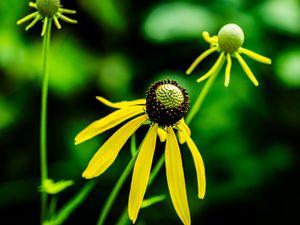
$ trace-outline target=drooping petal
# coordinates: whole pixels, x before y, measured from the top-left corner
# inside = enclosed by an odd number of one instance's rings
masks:
[[[181,220],[185,225],[189,225],[191,224],[189,207],[188,204],[184,175],[182,163],[181,155],[179,147],[173,128],[168,127],[167,134],[168,132],[165,151],[165,161],[167,180],[169,190],[172,202],[177,213]]]
[[[78,22],[79,21],[70,18],[66,16],[65,16],[59,12],[56,13],[57,18],[58,18],[66,22],[73,24],[77,24]]]
[[[37,12],[38,11],[34,12],[17,21],[17,25],[19,25],[31,19],[36,18],[39,13]]]
[[[45,17],[43,21],[43,25],[42,29],[41,36],[44,36],[45,32],[46,33],[48,25],[49,26],[51,25],[49,24],[48,23],[48,19],[49,21],[48,17]]]
[[[137,157],[134,168],[133,172],[128,205],[128,211],[129,217],[134,224],[137,218],[138,214],[141,207],[142,203],[146,190],[150,174],[152,163],[156,142],[158,125],[156,124],[150,128],[143,142],[140,150]]]
[[[106,99],[100,96],[98,96],[95,98],[104,104],[112,108],[121,108],[137,105],[145,105],[146,103],[146,99],[141,99],[130,101],[123,101],[114,103],[109,101]]]
[[[231,57],[230,53],[227,53],[226,55],[227,65],[226,63],[225,74],[225,79],[224,86],[227,87],[228,87],[230,80],[230,74],[232,63]]]
[[[141,106],[131,106],[133,107],[129,107],[121,109],[120,109],[110,114],[105,117],[93,122],[78,134],[75,138],[75,143],[76,145],[81,143],[117,125],[128,119],[144,112],[144,108]]]
[[[200,77],[197,81],[198,82],[200,82],[208,78],[209,77],[214,73],[219,70],[221,66],[222,66],[225,59],[224,52],[221,52],[221,53],[217,60],[211,69],[204,75]]]
[[[270,58],[263,56],[250,50],[240,47],[239,50],[239,52],[244,54],[251,58],[252,58],[252,59],[265,64],[271,64],[272,62]]]
[[[211,42],[211,38],[208,32],[207,31],[203,31],[205,32],[202,32],[202,36],[205,41],[209,43]]]
[[[72,10],[63,8],[59,8],[59,12],[61,13],[70,14],[76,14],[76,10]]]
[[[191,135],[191,131],[187,124],[185,122],[183,118],[182,118],[177,125],[178,129],[178,140],[180,144],[182,144],[186,142],[186,139],[184,134],[182,133],[184,132],[188,134],[189,135]]]
[[[236,53],[235,56],[239,62],[242,68],[248,77],[253,83],[256,86],[260,85],[259,84],[252,72],[246,63],[240,55],[239,53]]]
[[[191,152],[193,159],[196,171],[198,188],[198,198],[203,199],[205,195],[206,189],[206,184],[205,169],[203,160],[199,151],[197,147],[189,135],[185,132],[183,132],[186,138],[187,144]]]
[[[38,13],[34,19],[30,24],[26,26],[25,30],[27,31],[28,30],[36,24],[38,20],[39,21],[41,18],[42,20],[42,16]]]
[[[130,121],[123,126],[112,135],[101,147],[95,154],[89,163],[87,167],[83,173],[82,176],[88,179],[101,175],[115,160],[119,152],[123,146],[129,138],[147,119],[147,115],[143,115]]]
[[[160,141],[161,142],[165,142],[167,137],[167,131],[160,127],[158,129],[158,134]]]
[[[56,16],[53,16],[53,20],[55,25],[58,29],[61,29],[61,25],[60,25],[59,21]]]
[[[191,74],[191,73],[200,62],[209,55],[217,50],[217,49],[218,48],[214,47],[212,48],[211,48],[202,53],[201,55],[197,57],[188,69],[187,68],[186,74],[189,74],[187,75]]]

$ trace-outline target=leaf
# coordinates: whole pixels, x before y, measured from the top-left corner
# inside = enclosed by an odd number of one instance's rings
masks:
[[[144,35],[148,38],[154,41],[161,42],[167,41],[175,39],[196,38],[201,38],[201,32],[204,30],[215,30],[217,22],[217,17],[211,13],[203,7],[194,4],[181,2],[171,3],[161,4],[154,8],[146,18],[144,22],[143,29]]]
[[[159,195],[151,197],[147,199],[143,200],[141,207],[142,208],[146,208],[154,204],[156,204],[166,199],[166,195],[164,193],[163,195]]]
[[[55,182],[51,179],[46,179],[40,187],[40,191],[45,192],[49,194],[56,194],[62,191],[73,184],[73,181],[71,180],[63,180],[53,183]]]

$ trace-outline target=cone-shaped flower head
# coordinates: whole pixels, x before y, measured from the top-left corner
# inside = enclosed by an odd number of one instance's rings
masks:
[[[190,137],[191,133],[183,118],[186,114],[188,110],[188,92],[175,81],[164,80],[155,83],[148,89],[146,99],[142,99],[113,103],[101,97],[96,97],[102,103],[117,110],[103,118],[92,123],[82,131],[75,138],[76,145],[120,124],[125,122],[100,148],[89,162],[89,164],[83,173],[83,177],[89,179],[100,175],[107,170],[114,161],[122,148],[126,142],[141,125],[150,125],[148,132],[141,144],[138,153],[134,166],[128,204],[128,210],[129,218],[135,223],[143,201],[150,175],[157,137],[159,138],[161,142],[166,142],[165,151],[165,161],[167,182],[172,202],[177,213],[182,222],[186,225],[191,223],[183,168],[180,150],[178,142],[181,144],[186,143],[192,155],[196,170],[198,189],[198,197],[203,198],[205,194],[205,189],[206,185],[204,164],[201,156],[194,142]],[[173,129],[177,130],[177,138]]]
[[[175,124],[182,118],[186,115],[189,107],[188,102],[188,95],[185,89],[181,87],[174,81],[161,81],[163,82],[158,82],[152,85],[149,89],[147,93],[146,104],[146,111],[149,118],[152,122],[157,123],[162,127],[167,126],[171,126]]]
[[[185,73],[190,74],[201,61],[205,58],[212,53],[217,51],[221,54],[211,69],[204,75],[199,78],[196,82],[200,82],[210,77],[214,73],[219,71],[223,65],[226,60],[227,62],[225,72],[225,79],[224,86],[228,87],[230,79],[230,74],[232,63],[232,57],[237,59],[242,68],[248,77],[253,83],[256,87],[259,84],[252,72],[246,63],[241,56],[242,53],[253,59],[259,62],[267,64],[271,64],[271,59],[258,54],[242,47],[244,40],[244,34],[242,29],[238,25],[234,24],[225,24],[219,31],[217,36],[210,37],[209,33],[205,31],[202,33],[204,40],[210,44],[210,48],[200,55],[191,65]]]
[[[76,12],[75,10],[71,10],[63,8],[61,8],[60,0],[36,0],[36,2],[31,2],[30,1],[29,6],[36,9],[37,11],[30,14],[26,16],[18,21],[17,22],[18,25],[33,19],[31,23],[27,25],[25,29],[26,31],[35,25],[39,20],[43,20],[43,27],[41,35],[42,37],[45,33],[48,25],[48,21],[53,19],[53,20],[55,24],[58,29],[62,29],[58,19],[60,19],[64,21],[70,23],[75,24],[78,22],[75,20],[71,19],[64,15],[62,14],[75,14]]]

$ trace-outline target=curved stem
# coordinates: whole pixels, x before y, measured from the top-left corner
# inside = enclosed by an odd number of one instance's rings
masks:
[[[158,174],[164,164],[164,154],[162,154],[162,155],[157,162],[154,168],[151,173],[148,183],[148,187],[146,188],[149,188]],[[128,213],[128,209],[126,206],[122,213],[119,219],[116,224],[119,225],[126,225],[131,223],[127,215]]]
[[[224,63],[224,60],[223,60],[220,65],[217,69],[209,78],[205,84],[203,88],[199,94],[195,102],[191,108],[191,110],[187,116],[185,122],[186,120],[186,124],[189,124],[197,113],[202,105],[207,95],[207,94],[211,88],[218,74]]]
[[[133,168],[135,160],[137,156],[137,151],[132,157],[130,161],[126,167],[124,171],[115,185],[108,198],[104,205],[104,206],[98,219],[97,225],[101,225],[104,224],[106,218],[116,198],[122,187],[129,175]]]
[[[40,158],[41,180],[41,186],[44,182],[48,177],[47,160],[47,107],[48,85],[48,59],[49,55],[50,43],[51,29],[52,19],[49,19],[46,32],[43,38],[43,76],[42,87],[41,106],[40,129]],[[46,192],[41,192],[41,225],[45,219],[46,215],[47,207],[47,202],[48,196]]]
[[[85,200],[88,195],[95,185],[97,183],[94,181],[90,181],[85,184],[85,185],[67,204],[59,211],[54,220],[50,220],[50,224],[53,224],[58,225],[63,224],[63,223],[76,208]]]

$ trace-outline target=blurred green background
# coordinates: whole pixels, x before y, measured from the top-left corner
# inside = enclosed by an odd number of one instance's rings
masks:
[[[113,111],[97,102],[95,96],[100,95],[113,101],[128,100],[145,97],[145,91],[152,82],[161,79],[176,79],[183,87],[188,88],[192,104],[203,86],[195,82],[198,77],[210,68],[218,56],[213,54],[199,65],[192,75],[186,77],[185,70],[199,54],[208,48],[208,44],[201,38],[201,32],[206,30],[212,35],[217,33],[219,28],[228,22],[240,24],[245,34],[244,47],[271,58],[273,65],[264,65],[244,57],[261,84],[255,88],[234,59],[229,89],[223,86],[224,76],[222,71],[199,112],[191,124],[192,136],[202,154],[206,166],[207,192],[204,200],[197,200],[196,177],[192,158],[186,147],[181,147],[193,224],[299,224],[299,178],[300,90],[300,8],[298,0],[255,0],[251,1],[235,0],[172,0],[166,1],[62,0],[63,7],[77,10],[77,14],[71,17],[80,21],[76,26],[62,22],[62,30],[53,29],[51,42],[48,126],[48,144],[49,176],[55,180],[72,179],[76,183],[59,195],[58,208],[71,197],[87,182],[80,177],[89,160],[103,142],[116,128],[78,146],[73,145],[75,135],[88,124]],[[39,183],[39,135],[42,43],[40,22],[26,33],[25,25],[17,26],[15,21],[34,11],[28,5],[28,1],[12,0],[0,0],[0,145],[1,155],[0,206],[1,224],[39,224],[40,196],[37,190]],[[130,159],[129,149],[127,144],[113,165],[97,181],[97,185],[84,202],[64,224],[95,224],[105,199]],[[181,224],[168,197],[165,201],[151,207],[141,210],[137,224]],[[107,224],[114,224],[127,204],[130,182],[129,178],[108,218]],[[146,194],[146,198],[156,194],[168,193],[164,168]],[[147,128],[141,128],[136,139],[141,140]],[[159,144],[156,151],[159,156],[164,146]]]

